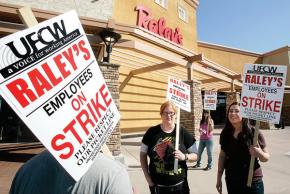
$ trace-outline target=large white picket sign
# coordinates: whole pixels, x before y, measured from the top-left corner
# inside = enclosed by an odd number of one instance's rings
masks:
[[[241,99],[241,113],[242,117],[249,118],[254,120],[275,123],[279,123],[280,115],[282,107],[283,101],[284,89],[287,72],[287,66],[281,65],[252,64],[248,64],[244,66],[243,85]]]
[[[3,97],[38,138],[75,180],[79,180],[91,165],[96,155],[115,127],[120,118],[120,115],[108,89],[81,24],[75,11],[71,11],[30,28],[3,38],[0,41],[0,92]]]
[[[189,112],[191,111],[190,94],[190,85],[171,77],[169,77],[168,82],[167,95],[167,99],[171,101],[177,106],[182,109]]]

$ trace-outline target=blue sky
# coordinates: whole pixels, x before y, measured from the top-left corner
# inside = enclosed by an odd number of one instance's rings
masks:
[[[290,45],[290,0],[199,0],[199,5],[197,11],[197,24],[198,40],[201,41],[212,43],[240,49],[254,52],[263,53],[288,45]]]

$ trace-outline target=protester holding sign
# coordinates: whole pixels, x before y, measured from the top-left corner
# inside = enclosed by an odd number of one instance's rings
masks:
[[[204,170],[210,170],[212,167],[212,159],[213,141],[213,134],[214,124],[213,120],[212,120],[208,110],[204,110],[203,112],[202,119],[200,122],[200,131],[199,129],[200,135],[200,140],[198,150],[198,159],[196,165],[192,167],[195,168],[201,167],[200,166],[201,160],[204,149],[205,147],[207,150],[208,162],[206,168],[205,166]]]
[[[252,146],[253,140],[254,129],[249,127],[248,119],[241,117],[239,103],[235,102],[228,107],[226,124],[221,133],[220,138],[220,142],[221,148],[219,156],[216,188],[220,194],[222,193],[222,180],[221,180],[224,169],[225,171],[225,177],[228,194],[264,194],[264,188],[262,178],[263,177],[262,170],[259,164],[259,161],[264,162],[268,161],[269,157],[269,154],[266,148],[266,145],[264,137],[260,131],[258,138],[258,143],[256,147]],[[248,175],[251,156],[255,157],[254,173],[253,176],[252,187],[247,187],[247,181]]]
[[[48,194],[54,194],[58,193],[63,194],[119,194],[121,193],[132,194],[133,190],[126,170],[123,165],[107,157],[103,153],[98,153],[94,162],[89,169],[80,180],[76,182],[64,169],[48,151],[44,151],[24,164],[19,170],[14,178],[9,194],[31,193]]]
[[[162,123],[148,129],[143,138],[142,141],[140,153],[140,160],[142,169],[150,188],[151,194],[174,194],[189,194],[189,188],[187,180],[187,168],[186,161],[195,161],[197,158],[197,151],[195,141],[189,133],[184,128],[180,128],[179,145],[179,149],[175,151],[174,148],[176,134],[175,117],[177,109],[172,102],[167,101],[161,105],[160,112]],[[179,160],[177,173],[174,173],[174,162],[175,158]],[[148,164],[147,155],[150,159],[149,167]]]

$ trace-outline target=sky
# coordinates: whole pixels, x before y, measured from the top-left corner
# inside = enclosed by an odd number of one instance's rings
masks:
[[[206,42],[244,50],[259,53],[265,53],[285,46],[290,45],[290,0],[199,0],[199,5],[197,11],[197,25],[198,41]]]

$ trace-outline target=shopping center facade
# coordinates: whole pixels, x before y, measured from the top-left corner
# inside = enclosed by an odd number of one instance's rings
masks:
[[[202,111],[202,95],[204,90],[213,90],[225,97],[221,99],[220,104],[229,104],[233,101],[239,100],[242,84],[241,75],[243,71],[244,64],[261,63],[265,64],[282,65],[290,66],[290,48],[286,46],[264,53],[257,53],[210,43],[198,41],[196,20],[196,14],[199,2],[198,0],[94,0],[90,1],[80,0],[73,1],[69,0],[57,1],[0,0],[0,38],[26,28],[16,11],[23,6],[30,6],[38,22],[43,21],[73,9],[77,11],[84,29],[94,51],[108,85],[111,85],[111,91],[119,108],[121,115],[120,124],[111,137],[110,149],[119,151],[119,143],[120,133],[128,133],[143,132],[151,126],[160,123],[159,107],[161,103],[165,101],[168,77],[172,77],[182,80],[191,85],[191,112],[181,111],[181,124],[187,127],[193,135],[197,134]],[[114,45],[110,58],[110,63],[103,63],[103,58],[107,55],[104,44],[99,33],[106,29],[110,29],[122,36],[120,40]],[[282,115],[287,125],[290,125],[290,77],[288,73],[284,98]],[[269,128],[272,126],[265,123],[263,128]],[[225,118],[216,118],[221,120]]]

